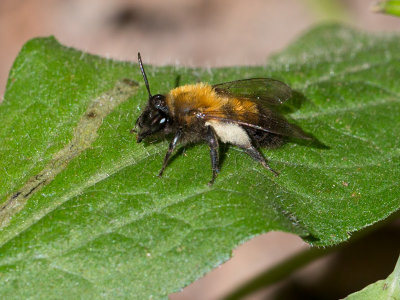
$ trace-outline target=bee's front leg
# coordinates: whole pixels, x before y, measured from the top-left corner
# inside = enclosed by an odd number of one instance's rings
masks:
[[[208,184],[211,186],[214,182],[218,173],[219,173],[219,158],[218,147],[219,147],[218,143],[218,139],[216,134],[214,130],[211,126],[208,126],[207,129],[206,139],[209,145],[210,149],[210,153],[212,170],[212,178],[210,182]]]
[[[179,129],[170,143],[166,155],[165,155],[163,163],[162,168],[159,173],[158,176],[161,177],[168,163],[170,157],[180,139],[182,135],[182,131],[183,130]]]

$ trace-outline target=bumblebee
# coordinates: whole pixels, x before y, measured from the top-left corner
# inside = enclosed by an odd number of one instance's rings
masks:
[[[270,167],[267,161],[257,148],[262,146],[275,147],[281,145],[286,137],[292,137],[300,139],[311,139],[301,129],[291,124],[277,111],[276,107],[282,104],[291,97],[291,89],[284,82],[268,78],[256,78],[239,80],[213,85],[201,83],[186,85],[175,88],[165,95],[157,94],[152,96],[140,54],[138,52],[138,60],[140,68],[149,97],[147,105],[137,120],[135,127],[132,131],[137,132],[137,142],[139,143],[145,138],[156,133],[173,134],[173,138],[166,153],[159,176],[162,176],[170,157],[178,143],[190,143],[203,141],[208,143],[210,150],[212,173],[212,178],[208,185],[213,185],[219,171],[219,141],[232,144],[243,149],[250,156],[275,175],[279,174]]]

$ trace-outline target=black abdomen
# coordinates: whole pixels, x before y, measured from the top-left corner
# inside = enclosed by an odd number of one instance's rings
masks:
[[[284,144],[285,142],[285,137],[279,135],[256,129],[246,127],[248,128],[244,128],[250,137],[253,142],[258,146],[263,147],[273,148],[277,148]]]

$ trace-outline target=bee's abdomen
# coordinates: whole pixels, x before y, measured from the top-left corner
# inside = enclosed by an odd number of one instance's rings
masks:
[[[285,138],[281,135],[279,135],[272,133],[256,129],[248,127],[244,128],[248,134],[251,138],[257,145],[257,146],[273,148],[277,148],[281,146],[285,143]]]

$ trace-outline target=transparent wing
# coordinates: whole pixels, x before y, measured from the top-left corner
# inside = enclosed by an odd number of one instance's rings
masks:
[[[213,87],[217,94],[240,98],[247,98],[257,103],[266,108],[273,106],[280,105],[291,97],[291,88],[281,81],[269,78],[253,78],[249,79],[239,80],[213,85]]]
[[[258,114],[246,112],[242,115],[236,115],[228,116],[223,112],[214,111],[216,112],[208,112],[202,116],[203,119],[208,120],[218,120],[222,122],[235,123],[243,126],[252,128],[276,134],[289,137],[293,137],[301,139],[311,140],[312,138],[305,133],[302,129],[295,125],[289,123],[284,117],[277,113],[272,111],[266,111],[262,114]]]

